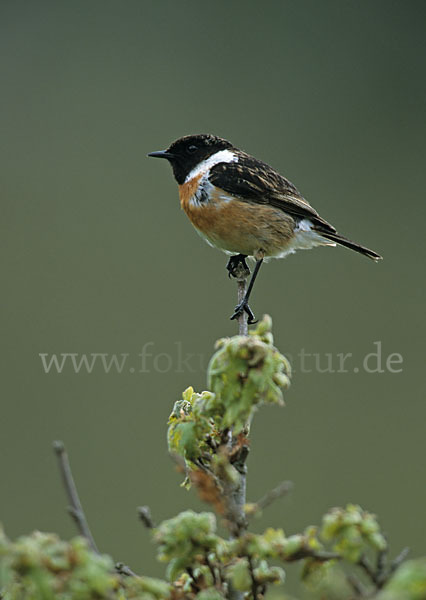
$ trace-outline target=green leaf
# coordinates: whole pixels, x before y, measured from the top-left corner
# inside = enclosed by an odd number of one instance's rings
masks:
[[[385,587],[382,593],[377,596],[377,600],[425,600],[426,596],[426,557],[405,561],[401,566],[400,566]]]
[[[248,564],[247,559],[244,558],[240,559],[233,565],[227,569],[227,578],[231,581],[233,588],[239,591],[245,592],[251,589],[252,582]]]

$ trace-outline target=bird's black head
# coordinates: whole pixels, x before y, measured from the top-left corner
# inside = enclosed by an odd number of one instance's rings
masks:
[[[148,156],[168,159],[171,164],[175,178],[178,184],[182,184],[187,176],[197,165],[217,152],[226,149],[232,148],[232,144],[224,139],[208,134],[200,134],[186,136],[179,139],[172,143],[166,151],[152,152]]]

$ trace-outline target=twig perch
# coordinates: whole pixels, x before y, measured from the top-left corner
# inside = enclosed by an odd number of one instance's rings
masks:
[[[247,520],[245,512],[246,496],[246,475],[247,469],[245,464],[248,454],[248,446],[243,446],[240,450],[236,459],[233,464],[239,474],[239,480],[232,492],[233,505],[236,518],[237,531],[241,533],[247,528]],[[237,279],[238,300],[238,304],[242,301],[245,296],[247,287],[247,278],[248,274],[241,264],[234,270],[233,276]],[[244,311],[238,316],[239,335],[248,335],[248,314]],[[231,446],[234,446],[237,442],[236,438],[232,436]]]
[[[239,474],[238,482],[233,484],[231,490],[226,490],[225,495],[228,496],[228,517],[232,518],[232,523],[229,523],[232,538],[241,535],[247,527],[247,517],[245,513],[246,497],[246,467],[245,462],[248,455],[248,447],[243,446],[232,464]],[[240,304],[244,298],[247,290],[247,278],[250,273],[245,264],[240,262],[229,268],[230,275],[237,280],[237,304]],[[248,316],[245,310],[238,315],[238,330],[239,335],[248,336]],[[231,587],[229,593],[230,600],[243,600],[244,593],[236,590]],[[238,442],[230,430],[229,432],[228,451],[230,455],[232,453],[232,449]]]
[[[248,314],[244,311],[238,316],[239,331],[239,335],[248,335]],[[242,301],[245,296],[247,288],[247,279],[240,279],[237,281],[238,289],[238,304]]]

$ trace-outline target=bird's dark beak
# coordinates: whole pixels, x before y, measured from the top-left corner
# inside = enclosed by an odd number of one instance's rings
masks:
[[[152,152],[147,155],[149,157],[163,158],[166,159],[170,160],[174,158],[175,157],[172,153],[165,151],[155,151],[157,152]]]

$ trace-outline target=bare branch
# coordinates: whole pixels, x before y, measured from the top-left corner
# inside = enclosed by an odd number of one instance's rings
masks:
[[[228,520],[232,537],[238,537],[246,530],[248,523],[245,512],[246,496],[246,467],[245,462],[248,455],[248,446],[246,449],[240,452],[234,463],[234,466],[239,474],[238,483],[233,485],[231,489],[226,490],[226,495],[228,506],[228,512],[231,519]],[[240,304],[244,298],[247,290],[247,278],[249,274],[241,262],[239,272],[234,272],[233,275],[237,280],[237,290],[238,304]],[[239,335],[248,336],[248,316],[245,310],[238,317]],[[240,591],[235,590],[231,585],[229,596],[231,600],[243,600],[244,594]],[[231,456],[234,445],[238,442],[231,430],[231,438],[228,444],[228,451]],[[257,600],[255,595],[252,600]],[[254,579],[253,586],[255,587]]]
[[[382,550],[377,553],[376,565],[376,569],[377,577],[380,581],[385,579],[386,575],[386,568],[388,552],[388,548],[386,544],[386,547]]]
[[[389,573],[389,577],[393,574],[400,565],[405,559],[410,551],[410,547],[405,547],[395,559],[393,559],[390,565]]]
[[[363,569],[366,574],[373,584],[377,587],[378,583],[377,578],[377,574],[372,567],[368,561],[365,556],[361,556],[357,563],[357,565]]]
[[[146,528],[151,529],[155,528],[155,524],[152,518],[151,512],[149,507],[147,506],[141,506],[137,508],[138,516],[141,521],[145,526]]]
[[[195,577],[194,572],[192,567],[187,567],[186,570],[192,581],[191,582],[191,586],[197,593],[201,589],[197,582],[197,578]]]
[[[253,600],[258,600],[258,584],[254,571],[254,567],[253,560],[251,556],[247,556],[249,571],[252,583],[251,589],[252,593]]]
[[[238,318],[239,330],[239,335],[248,335],[248,316],[246,311],[242,311]],[[245,296],[247,287],[247,279],[237,280],[238,292],[238,304],[242,301]]]
[[[347,574],[346,579],[348,583],[351,587],[355,595],[355,598],[362,598],[364,597],[366,592],[365,591],[364,587],[358,579],[352,574]]]
[[[288,494],[293,488],[293,482],[289,481],[283,481],[277,486],[268,492],[255,503],[254,508],[254,512],[264,509],[270,505],[276,500]]]
[[[281,557],[284,562],[293,562],[308,558],[312,558],[319,562],[326,562],[332,560],[341,560],[342,556],[336,552],[324,551],[317,551],[313,549],[308,547],[304,547],[290,556],[285,556]]]
[[[68,510],[76,524],[80,533],[88,542],[92,550],[98,554],[100,554],[91,532],[82,507],[72,473],[68,457],[64,445],[62,441],[54,441],[53,447],[58,460],[58,463],[62,478],[63,483],[70,503]]]
[[[129,567],[123,563],[120,562],[115,564],[115,569],[118,574],[131,577],[135,577],[139,578],[141,577],[137,574]]]
[[[208,554],[205,555],[205,560],[211,574],[212,575],[213,585],[216,586],[217,584],[218,583],[214,565],[212,563],[209,558]]]

